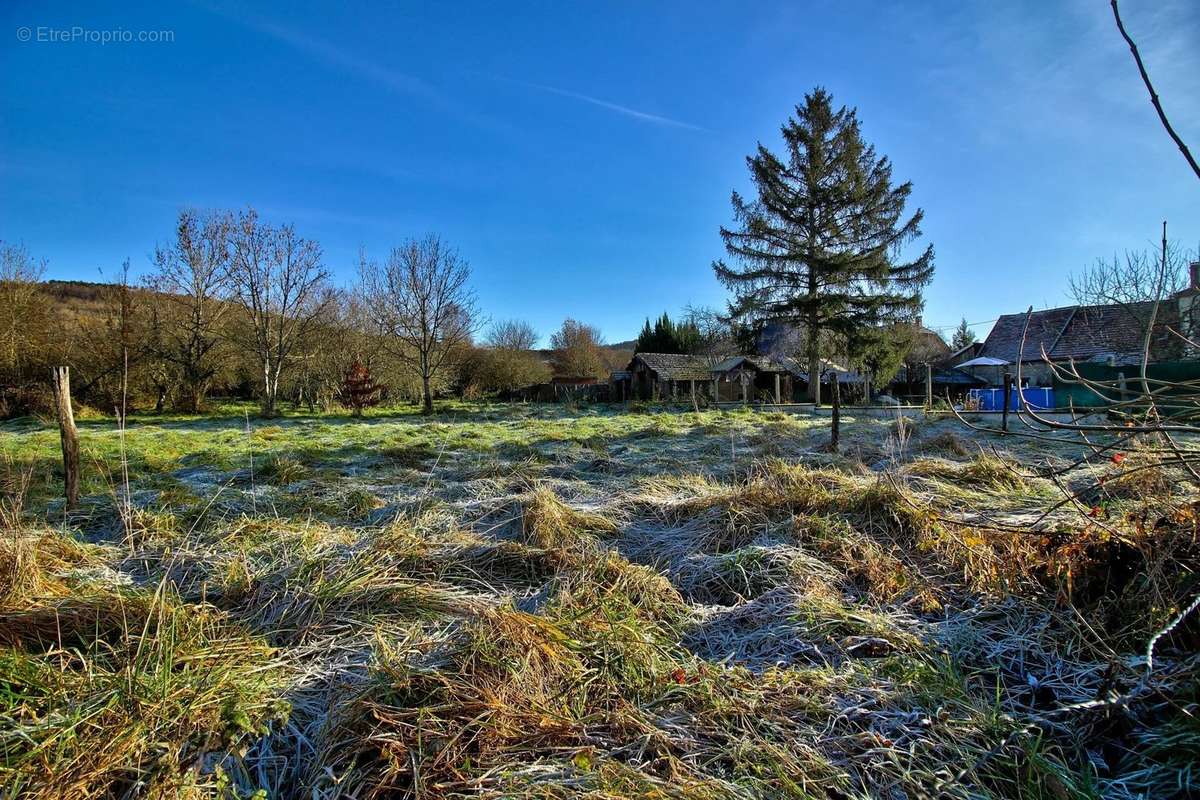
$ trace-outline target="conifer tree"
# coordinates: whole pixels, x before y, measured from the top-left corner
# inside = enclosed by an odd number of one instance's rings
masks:
[[[955,352],[976,342],[976,336],[970,329],[964,316],[955,332],[952,339],[951,347]]]
[[[352,410],[353,416],[361,418],[363,409],[379,403],[381,393],[384,387],[375,380],[366,365],[356,358],[345,375],[342,387],[342,396],[344,401]]]
[[[934,273],[932,244],[911,261],[903,259],[901,249],[920,235],[921,209],[904,219],[904,206],[911,192],[910,182],[892,186],[891,163],[863,141],[855,109],[833,110],[831,95],[817,87],[781,129],[786,150],[781,158],[762,145],[747,160],[757,198],[745,199],[735,191],[731,197],[738,229],[720,229],[726,249],[736,266],[717,261],[713,266],[717,276],[734,295],[728,307],[733,320],[754,325],[770,320],[784,321],[802,330],[810,375],[820,374],[821,342],[831,335],[844,341],[865,329],[915,319],[922,307],[921,291]],[[811,399],[820,403],[820,381],[809,381]]]
[[[694,354],[703,346],[703,338],[699,327],[693,319],[677,323],[670,319],[669,314],[665,312],[656,320],[653,327],[647,318],[635,344],[635,352],[677,354]]]

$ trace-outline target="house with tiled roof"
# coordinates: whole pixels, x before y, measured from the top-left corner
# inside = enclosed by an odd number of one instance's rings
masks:
[[[1053,370],[1047,362],[1061,364],[1090,362],[1134,368],[1141,363],[1147,347],[1150,362],[1178,359],[1183,355],[1182,341],[1173,331],[1178,330],[1179,313],[1177,301],[1167,300],[1160,303],[1146,302],[1084,306],[1078,305],[1032,312],[1001,315],[975,356],[959,366],[993,383],[998,383],[1003,372],[1017,373],[1019,364],[1022,381],[1031,386],[1050,386],[1053,381]],[[1147,344],[1146,333],[1153,317],[1153,332]]]

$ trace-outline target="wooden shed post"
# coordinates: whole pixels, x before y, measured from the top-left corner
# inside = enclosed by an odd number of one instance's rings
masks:
[[[781,381],[779,372],[774,374],[774,398],[777,405],[781,403],[781,390],[780,385]]]
[[[77,507],[79,498],[79,449],[77,431],[74,423],[69,380],[69,367],[64,366],[53,368],[52,373],[55,403],[60,432],[64,477],[65,507],[69,510]]]

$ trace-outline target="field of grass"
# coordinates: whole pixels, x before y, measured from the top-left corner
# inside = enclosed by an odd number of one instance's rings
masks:
[[[1196,503],[1169,474],[1095,499],[1103,527],[1066,508],[1037,519],[1060,495],[1052,480],[1012,466],[1064,463],[1074,452],[967,430],[952,423],[848,419],[839,454],[830,454],[828,420],[779,413],[455,405],[428,419],[407,410],[375,410],[366,417],[294,415],[259,421],[248,408],[228,405],[203,418],[138,418],[123,431],[108,417],[81,421],[85,496],[79,510],[63,510],[57,429],[32,419],[0,425],[0,798],[195,797],[984,798],[1187,797],[1200,791],[1200,696],[1194,619],[1157,641],[1152,675],[1144,662],[1148,640],[1197,589]]]

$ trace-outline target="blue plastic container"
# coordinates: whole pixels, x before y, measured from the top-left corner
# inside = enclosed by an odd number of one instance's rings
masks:
[[[1022,390],[1021,394],[1027,406],[1036,410],[1054,409],[1054,389],[1045,387],[1031,387]],[[1004,390],[1000,388],[989,388],[987,389],[972,389],[969,393],[971,397],[979,399],[979,409],[983,411],[1000,411],[1003,407]],[[1009,407],[1010,411],[1017,411],[1020,406],[1017,394],[1014,390],[1010,396]]]

